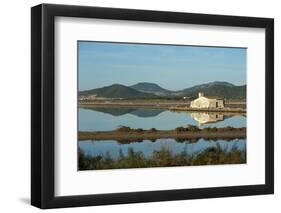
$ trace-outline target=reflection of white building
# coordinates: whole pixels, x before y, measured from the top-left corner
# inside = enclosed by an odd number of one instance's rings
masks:
[[[223,98],[215,97],[209,97],[211,96],[205,97],[204,94],[201,92],[198,93],[198,98],[192,101],[190,105],[191,108],[198,108],[202,109],[207,108],[205,109],[214,108],[223,108],[224,106],[224,102]]]
[[[199,125],[204,124],[210,123],[214,123],[219,121],[223,121],[224,119],[224,118],[223,114],[215,113],[199,112],[193,112],[195,113],[191,113],[191,117],[199,123]]]

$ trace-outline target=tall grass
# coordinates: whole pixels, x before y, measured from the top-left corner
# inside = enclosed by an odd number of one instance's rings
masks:
[[[152,156],[146,157],[140,152],[136,152],[132,149],[129,149],[126,156],[120,151],[118,158],[114,158],[108,153],[105,155],[101,155],[93,157],[86,155],[79,149],[79,170],[92,170],[109,169],[132,168],[140,168],[159,167],[182,166],[208,165],[229,164],[241,164],[246,163],[246,149],[239,150],[235,145],[229,150],[223,148],[218,144],[208,148],[203,151],[196,154],[189,154],[185,151],[179,154],[174,155],[170,150],[164,147],[157,151],[153,152]]]

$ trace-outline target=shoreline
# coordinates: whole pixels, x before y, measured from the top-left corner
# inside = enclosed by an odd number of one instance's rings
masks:
[[[120,129],[109,131],[92,131],[94,132],[86,131],[79,131],[78,136],[79,141],[90,140],[95,140],[99,141],[104,140],[132,141],[149,140],[153,140],[165,138],[172,138],[184,140],[193,139],[197,139],[201,138],[206,139],[224,139],[228,140],[235,139],[242,139],[246,138],[246,127],[238,128],[229,127],[219,128],[210,128],[200,129],[196,127],[190,128],[179,127],[173,130],[160,130],[152,129],[148,130],[138,129],[132,129],[124,130]],[[126,126],[122,128],[127,128]]]
[[[210,109],[205,109],[185,107],[172,107],[168,109],[171,111],[176,111],[185,112],[183,111],[190,112],[205,112],[222,113],[233,113],[242,114],[246,114],[246,109],[240,108],[234,108],[226,107],[218,109],[214,108],[215,109],[209,108]]]
[[[89,109],[100,108],[138,108],[155,109],[161,109],[166,110],[170,107],[169,106],[161,105],[143,104],[96,104],[91,103],[87,104],[79,104],[79,108]]]
[[[227,103],[224,108],[216,109],[208,108],[210,109],[190,108],[190,102],[174,101],[168,101],[160,102],[150,101],[152,102],[146,101],[110,101],[104,102],[106,101],[100,101],[98,102],[81,102],[83,103],[78,102],[78,107],[81,108],[87,109],[102,108],[135,108],[156,109],[160,109],[172,111],[185,112],[204,112],[225,113],[246,114],[246,108],[244,103],[236,103],[238,102],[232,103]]]
[[[132,105],[112,104],[108,105],[102,104],[95,105],[97,104],[90,104],[88,105],[79,105],[79,108],[86,109],[91,109],[106,108],[110,108],[112,109],[117,108],[132,109],[136,108],[151,109],[157,109],[168,110],[174,112],[191,112],[214,113],[220,113],[228,115],[238,115],[243,114],[241,115],[246,115],[247,112],[246,109],[238,108],[233,108],[213,109],[198,109],[186,107],[185,106],[181,107],[170,107],[166,106],[148,105]]]

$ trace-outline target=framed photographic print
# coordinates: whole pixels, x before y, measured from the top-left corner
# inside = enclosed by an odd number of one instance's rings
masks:
[[[32,84],[31,197],[32,205],[42,208],[51,208],[98,205],[145,202],[267,194],[274,193],[274,20],[269,18],[246,17],[140,10],[43,4],[31,8],[31,31],[32,47],[31,80]]]

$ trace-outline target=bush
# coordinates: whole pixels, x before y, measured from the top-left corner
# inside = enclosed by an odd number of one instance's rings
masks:
[[[210,132],[208,131],[212,131],[212,128],[211,127],[207,127],[202,130],[204,130]]]
[[[145,131],[141,128],[139,128],[135,130],[136,132],[141,133]]]
[[[230,126],[226,126],[224,129],[227,131],[231,131],[235,129],[235,128]]]
[[[118,128],[117,131],[126,132],[131,131],[131,128],[126,126],[122,126]]]
[[[213,127],[212,130],[213,131],[217,131],[219,129],[217,127]]]
[[[246,163],[246,146],[241,150],[234,146],[229,150],[225,147],[223,147],[217,144],[196,153],[190,154],[184,149],[181,153],[177,154],[173,154],[172,150],[167,147],[162,147],[158,150],[153,151],[152,156],[145,156],[142,152],[138,152],[130,148],[127,153],[123,153],[120,149],[119,156],[115,157],[111,156],[109,152],[104,155],[100,155],[92,157],[85,154],[83,152],[80,148],[78,151],[79,156],[78,169],[81,170],[90,170],[128,168],[143,168],[156,167],[179,166],[208,165],[229,164],[237,164]]]
[[[177,127],[175,130],[178,132],[182,132],[186,130],[184,127]]]
[[[187,129],[188,127],[188,130],[193,131],[200,131],[200,128],[194,125],[188,125]]]

